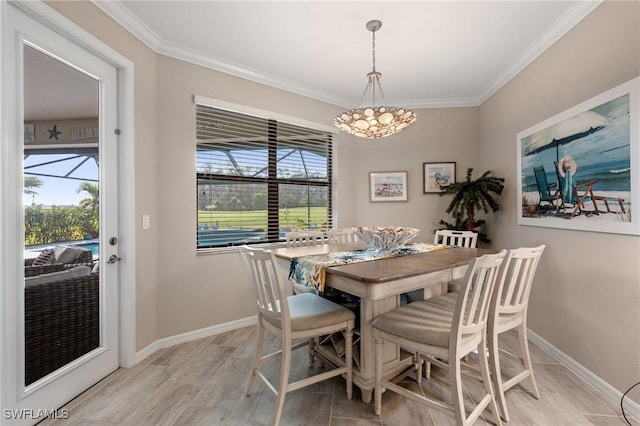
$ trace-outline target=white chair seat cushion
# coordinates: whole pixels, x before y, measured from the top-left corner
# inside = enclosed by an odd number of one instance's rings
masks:
[[[428,301],[419,301],[397,308],[374,319],[373,323],[373,327],[389,334],[420,343],[446,348],[449,346],[449,338],[452,325],[453,314],[453,310],[435,303],[431,303]]]
[[[291,320],[291,327],[292,331],[297,331],[308,330],[341,323],[355,319],[355,314],[350,310],[344,307],[312,293],[304,293],[287,297]],[[281,327],[279,320],[265,315],[265,319],[276,326]]]

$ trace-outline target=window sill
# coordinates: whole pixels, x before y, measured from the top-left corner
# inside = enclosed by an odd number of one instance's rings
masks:
[[[223,254],[234,253],[240,252],[242,245],[226,247],[211,248],[197,249],[196,256],[203,256]],[[276,243],[262,243],[253,245],[265,249],[281,248],[286,247],[286,242],[278,242]],[[252,245],[251,243],[247,245]]]

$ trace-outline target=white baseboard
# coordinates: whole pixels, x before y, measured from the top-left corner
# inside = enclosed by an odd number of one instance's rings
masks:
[[[547,352],[554,358],[587,383],[601,393],[608,399],[619,407],[623,393],[613,387],[582,365],[541,337],[529,329],[528,334],[529,340]],[[634,417],[640,420],[640,405],[625,397],[624,406],[624,414],[628,417]]]
[[[136,353],[135,360],[136,364],[140,362],[160,349],[210,336],[216,335],[237,329],[257,324],[257,316],[253,316],[246,318],[208,327],[159,339],[155,341]]]

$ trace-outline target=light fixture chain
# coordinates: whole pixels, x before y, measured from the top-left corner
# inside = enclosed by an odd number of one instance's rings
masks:
[[[379,79],[376,79],[376,83],[380,92],[382,100],[382,105],[385,105],[386,103],[386,98],[383,90]],[[374,92],[375,94],[375,89]]]
[[[381,27],[382,22],[378,20],[370,20],[365,27],[372,32],[372,72],[367,74],[367,84],[362,96],[359,108],[355,108],[340,114],[334,119],[334,124],[343,131],[358,137],[373,139],[385,137],[395,134],[413,123],[416,119],[416,115],[413,111],[386,105],[385,95],[380,82],[381,74],[376,71],[375,40],[375,32]],[[378,93],[383,102],[378,106]]]
[[[372,33],[372,71],[375,72],[376,72],[375,53],[375,30],[373,30]]]

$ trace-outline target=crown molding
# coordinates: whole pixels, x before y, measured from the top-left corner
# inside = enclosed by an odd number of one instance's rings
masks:
[[[536,40],[517,58],[503,70],[490,85],[475,98],[479,106],[483,103],[509,81],[517,75],[540,55],[549,48],[583,19],[600,5],[605,0],[587,0],[577,2],[554,22],[548,31],[543,34]]]
[[[153,31],[136,16],[123,6],[119,0],[91,0],[91,2],[137,38],[151,49],[156,52],[160,49],[165,42]]]
[[[353,101],[328,92],[319,91],[311,87],[295,83],[286,79],[264,73],[259,70],[245,67],[162,39],[117,0],[90,0],[96,6],[122,26],[156,53],[269,86],[345,108],[353,107]],[[548,31],[531,44],[525,51],[502,71],[490,84],[475,97],[463,98],[417,99],[404,101],[398,100],[393,103],[414,109],[479,106],[519,73],[579,22],[600,5],[605,0],[584,0],[576,3],[555,21]]]

